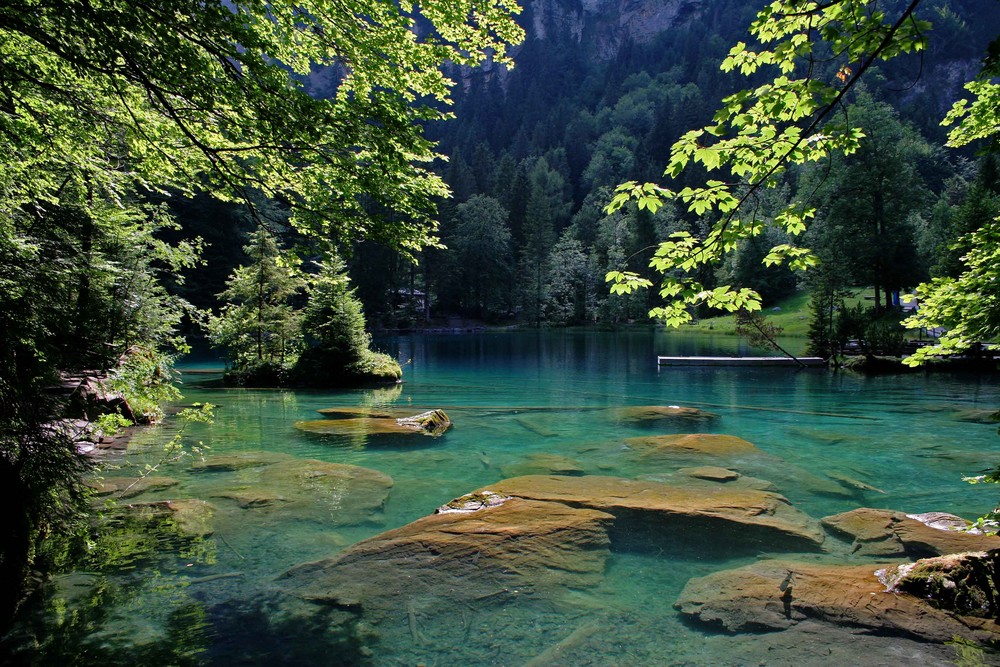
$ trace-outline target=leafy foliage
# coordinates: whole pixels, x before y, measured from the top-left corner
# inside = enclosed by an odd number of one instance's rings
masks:
[[[934,345],[921,348],[904,362],[910,365],[918,365],[929,359],[964,352],[983,342],[988,343],[1000,343],[1000,295],[996,287],[1000,277],[1000,218],[987,223],[964,239],[970,249],[962,259],[965,268],[957,278],[936,278],[919,286],[915,293],[920,306],[916,313],[903,322],[904,326],[915,328],[947,327]]]
[[[779,0],[762,9],[749,29],[761,46],[755,50],[742,41],[731,49],[721,68],[749,76],[766,67],[777,71],[773,78],[762,85],[726,96],[711,125],[685,133],[673,146],[664,176],[676,179],[687,169],[699,166],[708,173],[719,172],[720,177],[707,179],[704,185],[673,190],[653,183],[627,182],[619,186],[608,210],[616,210],[631,200],[654,211],[667,198],[681,202],[692,214],[717,216],[706,236],[678,235],[661,244],[650,266],[663,275],[660,293],[672,304],[650,312],[674,325],[687,321],[686,305],[703,304],[731,311],[760,309],[760,297],[755,291],[726,285],[709,291],[689,275],[693,269],[718,262],[725,253],[733,252],[740,240],[761,235],[766,225],[757,217],[755,203],[761,190],[778,186],[789,166],[824,161],[834,150],[848,156],[859,149],[864,131],[835,116],[848,91],[875,62],[924,48],[928,24],[913,17],[918,0],[892,14],[877,2],[845,0],[822,4]],[[792,200],[771,222],[792,239],[801,236],[816,210],[803,200]],[[774,245],[763,261],[766,265],[787,263],[792,269],[807,269],[818,261],[810,251],[791,242]],[[610,279],[631,289],[641,285],[614,276]],[[821,78],[821,72],[832,72],[829,79]]]
[[[979,228],[959,240],[958,246],[969,249],[961,259],[963,267],[957,277],[940,277],[919,286],[916,293],[920,309],[902,324],[909,327],[947,327],[936,344],[919,350],[904,362],[911,365],[918,365],[931,358],[964,352],[982,343],[990,344],[995,348],[1000,341],[1000,295],[996,289],[1000,277],[1000,216],[983,223]],[[961,146],[977,140],[989,139],[995,142],[1000,135],[1000,126],[997,121],[1000,104],[1000,87],[990,78],[1000,75],[1000,63],[997,59],[997,42],[993,42],[979,78],[966,87],[978,97],[971,104],[964,99],[957,102],[943,122],[948,125],[959,123],[951,132],[948,143],[953,146]]]
[[[488,59],[507,63],[506,48],[523,34],[510,17],[519,7],[508,0],[460,0],[399,4],[386,0],[301,3],[169,0],[155,5],[104,0],[96,2],[9,4],[2,8],[0,51],[8,102],[0,116],[0,131],[10,142],[3,161],[4,206],[9,209],[62,198],[63,180],[79,178],[112,200],[126,199],[135,188],[205,189],[222,197],[249,201],[249,188],[293,203],[297,224],[342,240],[364,236],[383,239],[411,250],[431,241],[433,198],[446,193],[440,179],[422,166],[435,155],[416,122],[448,115],[416,101],[447,102],[452,83],[442,71],[444,62],[471,65]],[[317,67],[334,67],[342,76],[328,99],[310,97],[301,79]],[[390,221],[372,213],[371,201],[400,214]]]
[[[0,477],[10,511],[2,526],[0,633],[24,591],[25,575],[36,561],[37,541],[79,509],[78,472],[85,466],[69,437],[52,429],[61,407],[45,400],[45,388],[57,381],[57,370],[117,368],[113,383],[153,416],[157,401],[172,394],[164,352],[182,347],[176,330],[192,310],[166,288],[197,261],[198,242],[166,243],[172,223],[165,207],[149,204],[155,198],[200,192],[248,205],[259,220],[258,194],[290,204],[294,223],[329,244],[372,238],[411,252],[434,242],[434,201],[448,190],[427,164],[438,156],[421,123],[446,116],[453,83],[444,72],[445,64],[509,63],[506,48],[523,34],[510,15],[520,10],[512,0],[460,0],[402,3],[383,0],[298,3],[168,0],[154,4],[119,0],[10,2],[0,7],[0,243]],[[262,235],[258,275],[238,273],[230,286],[236,306],[216,321],[218,334],[245,360],[289,362],[297,350],[300,333],[282,299],[298,289],[286,255],[269,255]],[[304,79],[315,68],[327,68],[335,82],[329,97],[311,96]],[[250,323],[250,341],[235,327]],[[251,292],[268,284],[278,293]]]

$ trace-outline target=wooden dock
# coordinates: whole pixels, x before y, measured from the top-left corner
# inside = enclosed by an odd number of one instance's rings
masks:
[[[754,357],[722,357],[690,356],[657,356],[658,366],[745,366],[762,367],[767,366],[790,367],[821,367],[826,366],[827,361],[820,357],[800,357],[796,359],[782,356]]]

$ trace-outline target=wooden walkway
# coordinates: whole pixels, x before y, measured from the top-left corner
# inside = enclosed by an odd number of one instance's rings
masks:
[[[826,366],[826,361],[820,357],[800,357],[796,359],[776,356],[770,357],[715,357],[693,356],[657,356],[658,366],[766,366],[799,367],[803,366],[812,367],[821,367]]]

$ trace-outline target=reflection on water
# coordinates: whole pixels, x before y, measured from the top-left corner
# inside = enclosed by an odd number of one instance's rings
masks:
[[[520,332],[454,336],[413,336],[380,341],[405,365],[405,385],[387,389],[329,392],[222,390],[200,385],[209,375],[187,375],[184,400],[218,404],[214,425],[190,425],[184,438],[208,446],[205,462],[189,458],[155,473],[178,482],[138,495],[118,516],[103,548],[119,556],[83,563],[80,571],[58,578],[15,635],[25,662],[95,664],[358,664],[391,665],[541,664],[610,665],[690,664],[950,664],[956,649],[886,637],[860,637],[807,622],[787,631],[762,635],[725,635],[684,623],[672,605],[689,579],[770,557],[779,545],[738,552],[696,529],[664,539],[654,524],[615,520],[634,534],[602,542],[601,517],[580,515],[584,533],[539,535],[511,544],[543,544],[556,550],[518,553],[516,562],[488,550],[486,539],[435,545],[443,560],[425,564],[405,545],[439,539],[440,533],[399,534],[356,565],[336,558],[353,545],[420,519],[454,498],[517,475],[594,475],[674,482],[678,470],[699,466],[708,477],[730,468],[782,494],[813,519],[863,506],[918,512],[945,510],[972,518],[993,506],[996,489],[965,485],[960,478],[996,464],[1000,451],[996,427],[968,417],[1000,405],[994,378],[913,375],[877,378],[778,368],[655,368],[656,354],[745,354],[737,340],[650,333]],[[323,419],[316,410],[335,407],[410,414],[441,407],[455,424],[442,438],[384,432],[358,424],[348,432],[296,429],[295,423]],[[666,449],[651,436],[687,433],[727,434],[741,439],[737,449]],[[127,457],[136,468],[157,457],[157,446],[173,434],[171,424],[141,434]],[[627,406],[693,407],[687,419],[665,413],[637,419]],[[578,538],[586,544],[584,561],[562,547]],[[166,511],[159,500],[202,500]],[[517,514],[511,522],[495,535],[519,530]]]

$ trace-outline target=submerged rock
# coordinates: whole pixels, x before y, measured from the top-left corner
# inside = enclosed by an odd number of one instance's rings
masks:
[[[375,520],[381,513],[393,483],[392,478],[381,472],[357,466],[306,459],[291,459],[274,463],[250,475],[242,474],[237,484],[212,492],[211,497],[234,500],[243,509],[278,509],[303,518],[321,521],[333,526],[358,524]]]
[[[88,485],[93,488],[98,496],[114,495],[119,498],[131,498],[146,492],[165,489],[178,485],[179,481],[173,478],[152,476],[144,477],[107,477],[99,478],[89,481]]]
[[[317,410],[317,412],[330,419],[367,418],[392,419],[401,416],[384,409],[364,406],[358,406],[354,407],[334,407]]]
[[[958,421],[982,424],[992,424],[1000,422],[1000,411],[992,409],[973,408],[957,410],[954,414],[954,418]]]
[[[506,466],[501,469],[502,474],[508,477],[514,477],[533,474],[579,476],[585,473],[579,462],[574,459],[561,455],[546,453],[534,453],[528,455],[520,462],[510,466]]]
[[[278,452],[262,451],[249,451],[211,456],[192,464],[192,469],[196,471],[217,472],[229,472],[251,468],[261,467],[292,459],[290,455]]]
[[[607,529],[614,517],[604,512],[511,497],[474,511],[453,511],[437,513],[363,541],[329,559],[297,566],[278,579],[283,588],[301,597],[351,606],[363,600],[378,600],[410,587],[412,593],[433,592],[469,600],[485,592],[494,592],[502,581],[511,587],[542,587],[559,584],[590,585],[599,582],[609,555]],[[393,606],[399,601],[383,600]]]
[[[678,473],[684,474],[690,477],[717,482],[729,482],[737,480],[741,478],[741,474],[731,469],[714,466],[697,466],[678,470]]]
[[[127,507],[136,512],[147,513],[158,518],[167,518],[172,519],[176,530],[179,535],[190,538],[201,538],[211,536],[214,531],[212,524],[212,520],[217,508],[210,503],[197,499],[178,499],[143,503],[130,504]]]
[[[431,515],[361,542],[328,559],[295,566],[275,581],[283,595],[282,614],[309,619],[332,610],[352,613],[351,626],[367,628],[363,641],[395,646],[419,646],[432,638],[435,645],[459,647],[490,641],[497,622],[513,603],[535,604],[576,589],[594,585],[601,580],[609,555],[607,529],[614,517],[603,512],[517,498],[487,500],[484,492],[462,505],[481,505],[479,510],[447,511]]]
[[[932,513],[920,515],[910,515],[889,510],[860,508],[851,511],[823,518],[820,523],[832,534],[852,541],[852,552],[857,555],[886,558],[901,557],[918,558],[970,551],[976,551],[1000,548],[1000,537],[993,535],[974,534],[962,529],[970,526],[969,522],[955,516],[942,513]]]
[[[718,419],[719,415],[696,408],[673,405],[669,406],[629,406],[617,409],[613,412],[618,420],[623,422],[654,423],[666,420],[682,423],[703,422],[710,422]]]
[[[849,488],[826,477],[821,477],[777,457],[770,455],[744,439],[726,434],[689,433],[635,437],[626,439],[617,446],[616,455],[634,458],[636,462],[651,467],[689,467],[693,465],[724,466],[740,474],[769,479],[784,491],[814,494],[856,500],[861,490],[857,488]]]
[[[239,487],[219,490],[211,493],[212,498],[234,500],[241,509],[248,509],[270,507],[287,502],[287,497],[270,488],[248,487]]]
[[[853,477],[834,471],[825,471],[826,476],[835,481],[849,491],[866,492],[872,492],[881,494],[885,494],[885,491]]]
[[[625,440],[626,446],[635,451],[643,458],[647,459],[693,457],[693,458],[712,457],[732,459],[749,455],[763,455],[763,452],[750,442],[731,435],[698,433],[696,434],[676,434],[629,438]]]
[[[604,477],[526,476],[506,480],[460,497],[438,508],[436,513],[355,544],[329,558],[293,567],[275,581],[279,591],[273,605],[285,619],[332,619],[342,633],[353,633],[364,646],[399,647],[398,661],[406,665],[421,662],[425,644],[454,647],[464,656],[490,656],[497,627],[506,627],[512,616],[540,619],[558,609],[580,613],[578,596],[602,582],[612,548],[627,549],[648,538],[674,555],[692,547],[701,556],[703,547],[712,553],[770,549],[783,545],[815,551],[824,537],[816,522],[790,506],[781,496],[750,487],[761,481],[743,477],[723,483],[678,473],[671,483]],[[547,635],[541,649],[530,648],[510,658],[511,663],[547,664],[553,656],[591,632],[592,616],[579,633]],[[529,631],[524,641],[538,641]]]
[[[616,517],[613,539],[622,544],[641,546],[638,541],[647,541],[652,545],[669,545],[672,549],[684,544],[711,545],[709,549],[742,550],[769,550],[779,548],[815,550],[823,543],[824,535],[817,522],[791,505],[782,495],[756,488],[708,482],[688,477],[685,484],[600,476],[569,477],[532,475],[504,480],[489,487],[491,491],[509,496],[558,503],[608,512]]]
[[[295,422],[294,427],[300,430],[319,435],[331,435],[352,437],[363,437],[377,435],[409,435],[420,432],[414,429],[401,426],[394,418],[362,418],[325,419]]]
[[[958,557],[948,557],[950,563],[920,561],[911,569],[898,573],[893,564],[877,571],[875,566],[841,565],[778,560],[762,562],[689,580],[674,606],[685,616],[730,632],[760,632],[784,630],[808,619],[880,635],[905,636],[924,641],[947,642],[956,636],[977,641],[994,641],[1000,639],[1000,627],[993,620],[966,613],[967,603],[943,604],[926,599],[926,591],[950,587],[945,581],[964,587],[966,583],[958,581],[961,575],[972,570],[996,576],[996,558],[986,554],[968,554]],[[970,593],[964,600],[978,599],[976,593]],[[937,584],[922,584],[937,576]]]

